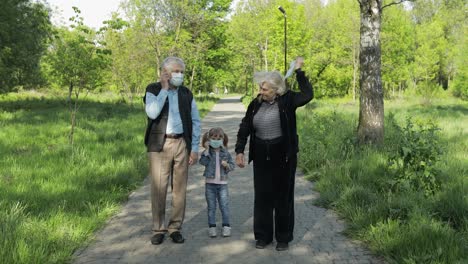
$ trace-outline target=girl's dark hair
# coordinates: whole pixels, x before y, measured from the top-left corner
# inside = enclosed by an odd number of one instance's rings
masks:
[[[228,138],[227,134],[223,131],[223,129],[219,127],[217,127],[210,129],[208,132],[204,133],[203,137],[202,138],[202,146],[204,146],[207,141],[209,141],[211,136],[217,135],[221,135],[223,138],[223,144],[227,149],[228,142]]]

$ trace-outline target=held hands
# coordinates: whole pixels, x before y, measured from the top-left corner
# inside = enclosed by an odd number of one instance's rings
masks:
[[[244,154],[242,153],[240,153],[236,155],[236,163],[238,167],[243,168],[245,167]]]
[[[198,159],[198,153],[194,152],[191,152],[190,154],[189,161],[189,165],[192,165],[196,163]]]

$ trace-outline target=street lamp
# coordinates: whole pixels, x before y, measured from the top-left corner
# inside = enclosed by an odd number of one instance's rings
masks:
[[[286,75],[288,67],[287,66],[287,18],[286,13],[283,7],[281,6],[278,7],[278,8],[281,13],[283,14],[284,18],[284,75]]]

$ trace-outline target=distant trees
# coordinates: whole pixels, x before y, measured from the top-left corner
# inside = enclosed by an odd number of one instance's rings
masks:
[[[33,87],[44,83],[44,78],[41,76],[40,65],[41,58],[47,47],[47,43],[52,29],[49,16],[49,11],[45,5],[39,1],[23,0],[4,0],[1,5],[0,12],[0,93],[10,91],[16,86]]]
[[[156,0],[128,0],[124,6],[125,13],[128,18],[129,28],[125,33],[138,36],[139,45],[143,46],[148,51],[145,55],[144,63],[151,65],[152,72],[149,78],[155,81],[159,76],[159,70],[163,59],[168,56],[178,56],[184,59],[187,66],[185,74],[185,84],[195,90],[211,91],[214,86],[221,86],[224,81],[229,64],[229,57],[230,51],[226,49],[226,27],[228,22],[226,18],[232,0],[187,1],[173,0],[166,1]],[[132,52],[140,52],[136,50]]]
[[[422,94],[431,92],[439,87],[446,89],[458,89],[459,95],[468,98],[468,86],[466,82],[466,76],[468,75],[468,69],[466,62],[468,51],[468,45],[466,45],[466,28],[467,24],[466,1],[460,0],[435,0],[433,1],[415,2],[412,10],[412,16],[414,23],[415,42],[413,72],[413,83]],[[452,86],[452,82],[460,84],[460,81],[464,83],[464,88],[460,87]]]
[[[283,70],[283,18],[277,7],[282,5],[287,12],[288,40],[288,59],[301,54],[306,58],[305,68],[315,86],[317,97],[361,96],[357,88],[361,78],[358,73],[362,70],[359,64],[360,48],[360,3],[367,3],[371,0],[328,0],[326,5],[320,0],[240,0],[235,10],[230,10],[232,0],[209,0],[199,1],[177,0],[129,0],[122,3],[123,16],[110,18],[96,37],[100,40],[99,48],[110,50],[109,63],[103,73],[108,82],[101,89],[118,90],[128,100],[141,93],[147,83],[158,78],[161,61],[166,56],[173,55],[183,57],[187,64],[185,84],[197,91],[209,92],[217,88],[227,87],[231,91],[252,93],[253,86],[251,80],[252,72],[259,70]],[[468,52],[466,42],[466,5],[464,0],[434,0],[430,1],[403,1],[410,4],[391,5],[382,16],[380,31],[381,41],[381,91],[384,97],[389,98],[409,92],[430,96],[443,89],[463,98],[468,98],[466,56]],[[53,49],[56,43],[48,42],[52,29],[49,20],[49,11],[41,2],[22,0],[6,0],[0,11],[0,91],[11,91],[15,86],[32,87],[48,82],[62,85],[56,78],[40,68],[50,69],[50,64],[42,57],[47,48]],[[372,0],[381,6],[403,2],[399,0]],[[56,29],[59,34],[65,34],[62,29]]]
[[[152,50],[145,40],[145,36],[141,32],[130,27],[129,23],[123,20],[114,14],[112,19],[104,22],[106,26],[102,28],[103,40],[107,49],[111,51],[109,55],[110,62],[109,73],[109,83],[118,90],[124,100],[133,105],[134,98],[144,92],[144,89],[148,83],[155,80],[155,67],[154,63],[155,59],[152,55]]]

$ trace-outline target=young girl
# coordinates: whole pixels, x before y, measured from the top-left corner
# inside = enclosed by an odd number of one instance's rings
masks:
[[[234,170],[235,166],[233,159],[227,149],[228,137],[221,128],[217,127],[211,129],[203,135],[202,144],[205,149],[201,155],[199,163],[205,167],[204,176],[206,178],[205,193],[208,210],[208,224],[209,226],[208,233],[210,237],[217,237],[216,222],[216,202],[218,202],[222,216],[222,237],[229,237],[231,234],[230,220],[229,213],[229,195],[227,181],[227,176],[230,171]]]

